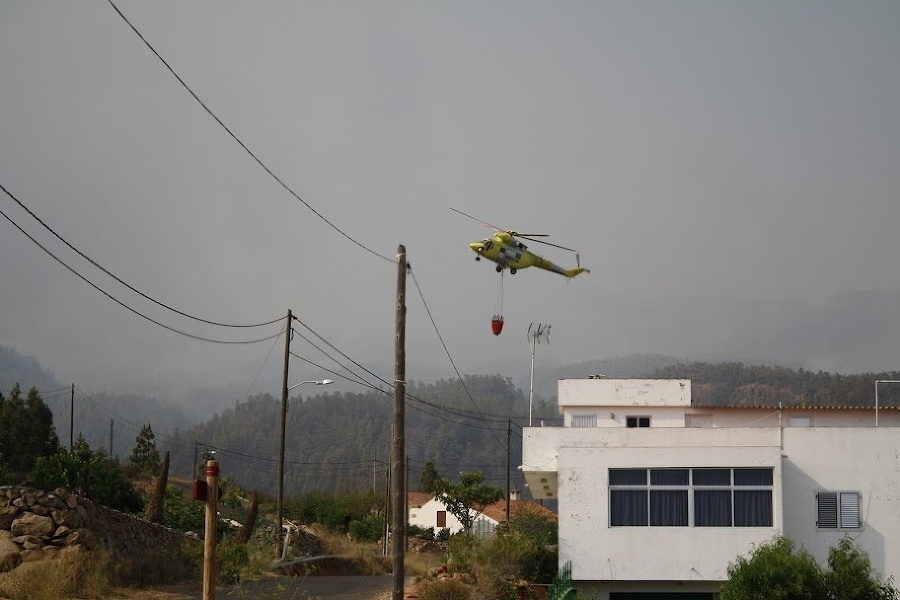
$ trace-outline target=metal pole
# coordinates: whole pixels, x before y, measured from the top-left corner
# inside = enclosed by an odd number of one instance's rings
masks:
[[[278,555],[283,527],[283,501],[285,442],[286,417],[288,397],[288,380],[290,345],[292,330],[292,312],[288,309],[285,333],[285,344],[280,421],[277,498],[277,510],[276,555]]]
[[[404,431],[405,411],[405,326],[406,312],[405,297],[407,264],[405,247],[399,244],[397,255],[398,267],[396,301],[395,366],[392,458],[391,460],[393,503],[392,546],[393,579],[392,600],[404,600],[404,565],[405,543],[405,502],[402,496],[405,489],[405,477],[403,461],[405,454],[405,435]]]
[[[529,427],[532,427],[532,417],[533,395],[534,366],[535,354],[535,348],[537,337],[537,333],[531,336],[532,340],[531,351],[530,385],[529,388]]]
[[[879,425],[879,408],[878,385],[880,383],[900,383],[900,380],[875,380],[875,426],[878,427]]]

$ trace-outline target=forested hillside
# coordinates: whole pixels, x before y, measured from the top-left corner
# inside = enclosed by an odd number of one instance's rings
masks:
[[[266,394],[239,401],[197,426],[196,407],[139,395],[86,394],[76,387],[72,422],[70,387],[60,384],[34,359],[0,346],[0,377],[5,395],[18,380],[24,392],[35,386],[50,409],[60,442],[68,446],[70,423],[94,449],[108,450],[112,433],[113,455],[128,456],[143,425],[151,424],[160,450],[170,450],[173,472],[188,477],[205,452],[215,450],[224,475],[266,493],[274,493],[276,485],[281,400]],[[528,381],[518,386],[502,375],[480,375],[431,383],[411,382],[407,387],[406,440],[411,488],[417,487],[423,466],[431,460],[442,475],[454,478],[459,471],[484,470],[487,484],[505,487],[508,434],[513,486],[527,493],[517,467],[521,460],[521,432],[528,423]],[[534,424],[559,425],[555,396],[558,379],[602,374],[611,377],[690,378],[694,403],[705,405],[786,406],[874,406],[875,380],[900,380],[900,371],[847,375],[738,363],[679,363],[674,357],[659,355],[636,355],[588,362],[535,372]],[[288,496],[312,490],[362,490],[385,487],[391,440],[393,392],[373,389],[362,393],[342,392],[290,398],[286,424],[285,491]],[[879,387],[880,406],[900,406],[900,384]],[[539,382],[546,394],[538,394]]]
[[[527,397],[506,378],[495,376],[466,376],[465,381],[443,380],[431,384],[413,383],[407,387],[406,420],[406,446],[411,487],[416,488],[425,463],[431,461],[442,475],[455,478],[459,471],[483,470],[488,484],[506,487],[506,452],[508,423],[510,432],[513,485],[524,491],[524,480],[515,468],[521,460],[521,428],[527,409]],[[384,487],[390,452],[393,403],[393,395],[373,390],[366,393],[328,393],[305,398],[291,397],[286,421],[285,494],[296,494],[314,489],[355,491]],[[224,475],[233,477],[243,484],[271,494],[276,489],[280,400],[265,394],[235,405],[206,423],[177,434],[185,443],[172,445],[173,468],[180,473],[189,472],[194,440],[200,441],[200,453],[214,447]]]
[[[900,371],[844,375],[819,371],[795,370],[777,366],[755,366],[732,362],[728,363],[696,363],[680,364],[658,369],[648,374],[649,378],[669,378],[690,379],[692,383],[692,401],[696,404],[710,405],[761,406],[777,407],[780,401],[783,406],[799,405],[812,406],[841,406],[874,407],[875,380],[900,380]],[[900,406],[900,384],[894,385],[884,385],[879,388],[879,405],[884,406]]]

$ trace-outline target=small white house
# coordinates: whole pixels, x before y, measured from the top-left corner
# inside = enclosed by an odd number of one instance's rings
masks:
[[[464,529],[459,520],[448,511],[444,503],[436,499],[430,494],[422,492],[409,492],[408,497],[408,523],[425,529],[433,528],[436,535],[441,529],[448,528],[451,534],[459,533]],[[485,507],[477,515],[473,523],[472,531],[473,535],[480,536],[490,535],[498,524],[506,520],[506,500],[500,500]],[[510,505],[510,516],[514,517],[519,514],[528,513],[538,514],[556,522],[556,514],[537,503],[518,499],[517,492],[511,494]]]
[[[875,569],[886,576],[900,576],[900,445],[897,440],[900,412],[894,409],[782,407],[714,407],[693,405],[689,380],[638,380],[582,379],[559,381],[559,407],[565,426],[526,428],[523,435],[523,471],[534,497],[558,499],[560,564],[571,562],[575,584],[601,599],[622,600],[645,598],[692,599],[709,598],[727,577],[727,567],[738,555],[747,556],[754,546],[782,533],[809,550],[824,565],[828,550],[849,533],[868,555]]]

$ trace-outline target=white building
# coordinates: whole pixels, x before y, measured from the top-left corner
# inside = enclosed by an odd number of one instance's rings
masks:
[[[463,531],[462,523],[449,511],[444,503],[430,494],[422,492],[408,492],[408,524],[427,529],[432,528],[436,534],[446,527],[452,535]],[[498,524],[505,521],[506,513],[506,500],[500,500],[483,508],[480,512],[473,510],[472,534],[478,536],[491,535]],[[536,503],[519,499],[517,489],[510,494],[510,518],[527,513],[541,515],[556,522],[557,517],[554,513]]]
[[[600,600],[707,599],[727,577],[728,562],[749,554],[753,546],[783,534],[810,551],[824,565],[830,548],[848,533],[869,556],[878,573],[900,577],[900,505],[900,411],[894,409],[852,408],[704,407],[692,405],[690,380],[638,380],[584,379],[559,381],[559,407],[565,426],[525,428],[522,469],[535,499],[558,498],[560,564],[571,561],[573,578],[580,589],[592,591]]]

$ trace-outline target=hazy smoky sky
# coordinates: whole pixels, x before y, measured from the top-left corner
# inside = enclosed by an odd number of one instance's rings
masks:
[[[267,166],[316,211],[361,244],[390,259],[404,243],[416,279],[408,281],[408,358],[446,377],[455,375],[425,306],[460,372],[503,367],[528,371],[528,323],[551,323],[551,344],[540,352],[547,363],[566,363],[637,352],[769,360],[844,372],[898,368],[900,352],[900,200],[900,2],[665,1],[261,2],[115,1],[125,15],[200,97]],[[393,359],[396,266],[349,241],[282,188],[193,99],[106,1],[8,0],[0,4],[0,183],[77,248],[145,294],[191,315],[228,323],[258,323],[293,313],[341,352],[363,364],[390,365]],[[60,379],[99,391],[150,385],[232,385],[241,390],[278,390],[284,339],[227,347],[181,336],[136,316],[81,281],[0,217],[0,343],[37,358]],[[499,310],[499,278],[488,262],[476,263],[467,245],[490,231],[447,209],[452,206],[503,228],[552,234],[550,241],[577,249],[591,272],[572,281],[534,269],[503,277],[505,330],[492,336],[489,319]],[[238,331],[196,323],[154,305],[110,279],[55,239],[10,198],[0,193],[0,209],[65,262],[125,304],[157,321],[200,337],[243,341],[277,334],[281,325]],[[297,336],[291,349],[332,369],[335,364]],[[533,243],[530,248],[565,266],[574,266],[575,256]],[[291,380],[307,378],[314,367],[293,358]]]

